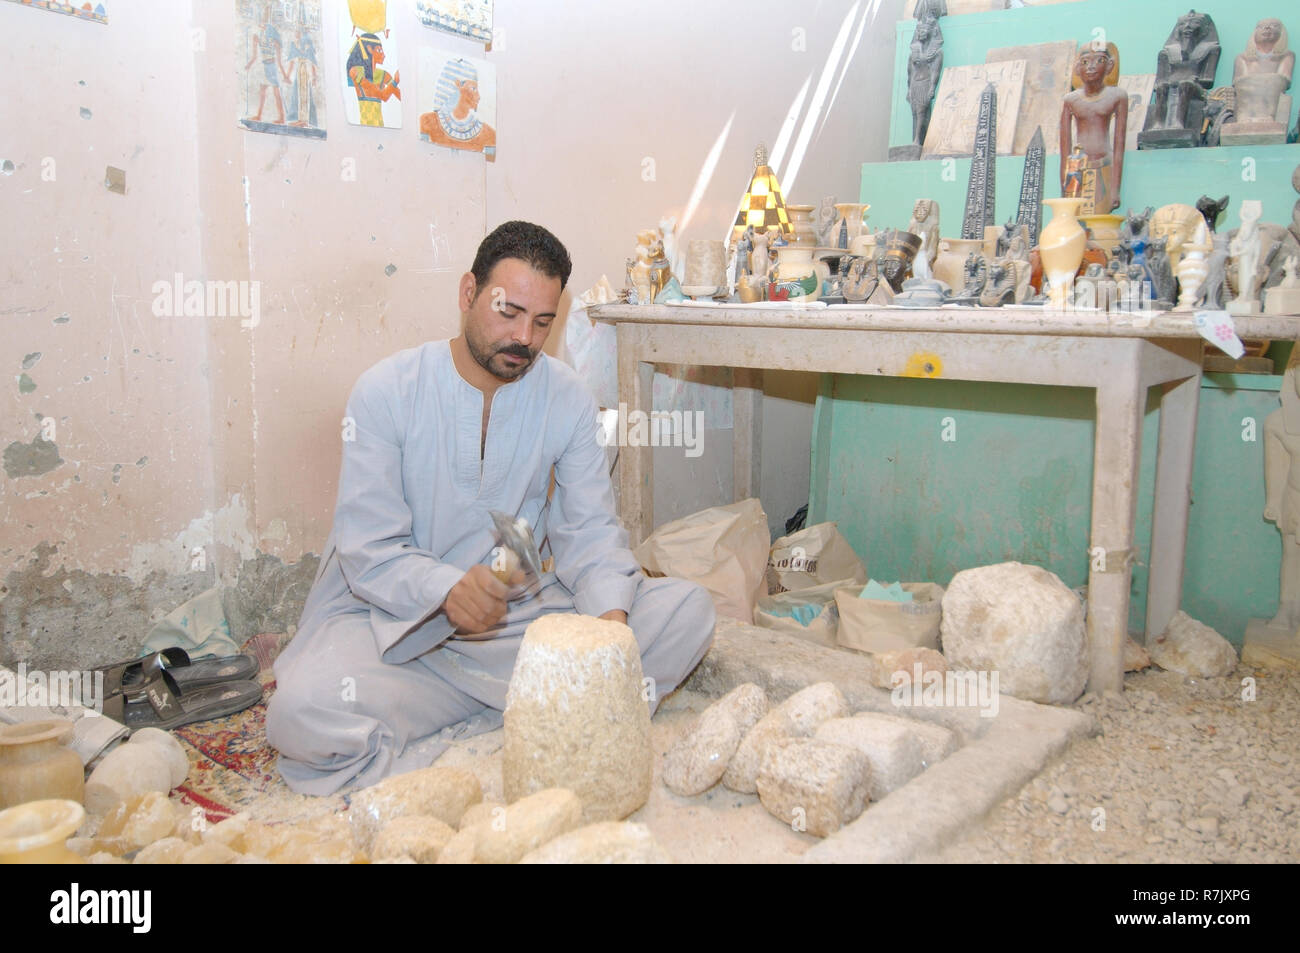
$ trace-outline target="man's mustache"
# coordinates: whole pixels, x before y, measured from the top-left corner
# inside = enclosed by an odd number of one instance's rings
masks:
[[[499,350],[497,354],[506,354],[514,356],[527,360],[530,360],[535,356],[529,349],[521,345],[510,345]]]

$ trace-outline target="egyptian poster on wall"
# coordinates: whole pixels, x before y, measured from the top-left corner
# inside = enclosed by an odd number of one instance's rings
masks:
[[[390,25],[388,0],[349,0],[339,16],[339,45],[343,67],[340,71],[345,115],[351,124],[380,128],[400,128],[402,124],[401,96],[398,45]]]
[[[983,64],[957,66],[944,68],[935,98],[932,117],[923,148],[923,157],[970,156],[973,152],[981,93],[989,82],[993,83],[997,89],[996,152],[1001,155],[1011,154],[1014,146],[1017,123],[1025,87],[1026,60],[1020,59]]]
[[[236,66],[242,93],[237,118],[241,126],[252,131],[321,139],[326,138],[324,97],[321,51],[323,47],[321,0],[240,0],[237,7],[236,32]]]
[[[416,0],[416,13],[421,22],[428,27],[490,43],[492,38],[493,0]]]
[[[419,133],[422,140],[449,148],[481,153],[490,161],[494,161],[496,153],[496,86],[495,67],[487,62],[427,48],[421,48],[419,63]]]
[[[61,0],[9,0],[23,6],[73,16],[80,19],[103,24],[107,24],[108,20],[107,12],[103,3],[94,3],[86,2],[78,6]]]

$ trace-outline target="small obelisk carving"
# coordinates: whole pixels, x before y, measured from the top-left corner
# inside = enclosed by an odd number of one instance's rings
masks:
[[[1036,130],[1027,147],[1016,221],[1017,225],[1028,226],[1031,244],[1036,244],[1041,229],[1043,186],[1043,179],[1045,167],[1045,151],[1042,130],[1040,125]]]
[[[997,93],[994,83],[988,83],[981,94],[961,237],[965,239],[984,239],[985,227],[995,225],[995,205],[996,113]]]

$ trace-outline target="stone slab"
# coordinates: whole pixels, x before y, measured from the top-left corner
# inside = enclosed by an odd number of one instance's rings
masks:
[[[1006,155],[1012,152],[1025,84],[1026,63],[1023,59],[1002,62],[949,67],[944,69],[937,89],[932,116],[923,150],[923,157],[968,156],[973,153],[980,97],[986,85],[992,81],[997,90],[996,154]]]

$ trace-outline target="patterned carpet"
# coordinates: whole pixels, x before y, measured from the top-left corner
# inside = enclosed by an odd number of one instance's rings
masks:
[[[242,811],[249,811],[259,821],[268,822],[301,820],[342,809],[345,804],[344,798],[303,797],[290,791],[275,768],[277,753],[267,744],[265,725],[267,703],[276,689],[272,665],[286,637],[270,633],[252,637],[240,651],[256,656],[259,662],[259,679],[263,686],[263,700],[241,713],[177,729],[173,734],[185,747],[191,762],[189,776],[175,791],[185,805],[200,808],[211,824]]]

